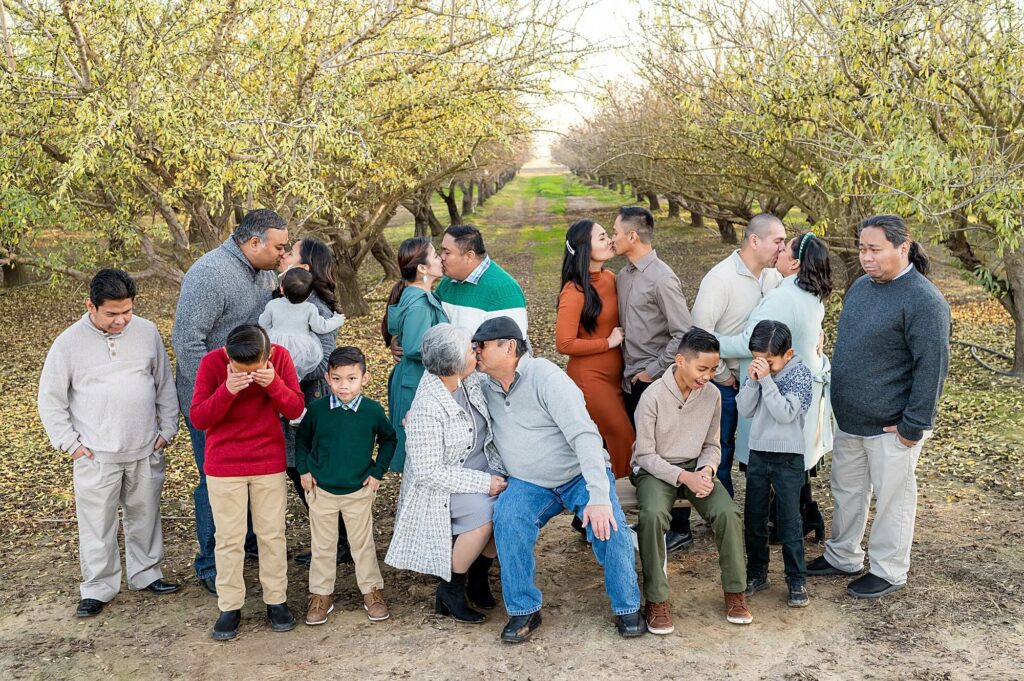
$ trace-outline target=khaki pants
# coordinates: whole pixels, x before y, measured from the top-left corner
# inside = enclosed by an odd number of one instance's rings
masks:
[[[924,441],[931,435],[930,431],[911,449],[901,444],[894,432],[877,437],[867,438],[836,431],[832,455],[831,486],[834,503],[831,538],[825,542],[825,558],[833,567],[852,572],[862,570],[865,554],[861,544],[865,532],[872,493],[876,499],[876,510],[868,545],[871,573],[893,584],[901,585],[906,583],[910,565],[910,554],[915,522],[917,489],[915,471]]]
[[[79,534],[82,582],[80,586],[81,597],[108,602],[119,592],[121,581],[121,568],[118,543],[118,506],[122,507],[125,542],[125,559],[129,589],[142,589],[163,576],[160,567],[163,558],[163,547],[160,508],[161,493],[165,477],[165,460],[161,450],[148,457],[129,463],[105,463],[83,456],[73,462],[73,478]]]
[[[247,508],[251,507],[252,525],[257,538],[259,554],[259,576],[265,603],[269,605],[285,603],[287,596],[287,569],[285,523],[287,477],[282,473],[255,476],[225,477],[206,476],[210,502],[216,528],[215,537],[216,585],[218,593],[218,605],[221,611],[239,610],[244,603],[245,587],[243,577],[244,555],[244,542],[247,529]]]
[[[383,589],[383,581],[378,564],[373,535],[372,518],[372,505],[376,495],[365,486],[358,491],[344,495],[333,495],[318,487],[307,495],[310,521],[312,557],[309,574],[309,591],[313,594],[329,596],[334,593],[337,568],[338,518],[339,512],[344,520],[355,568],[357,585],[361,593],[367,594],[373,589]]]

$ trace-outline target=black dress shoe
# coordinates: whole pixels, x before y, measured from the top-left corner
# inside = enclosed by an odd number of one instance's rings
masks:
[[[860,570],[852,572],[842,570],[831,565],[823,555],[822,555],[806,564],[806,570],[808,575],[819,576],[835,575],[844,576],[855,576],[859,574]]]
[[[291,630],[295,627],[295,619],[286,602],[274,605],[267,605],[267,615],[271,623],[272,630],[278,632],[283,632]]]
[[[668,529],[665,536],[666,548],[667,553],[673,553],[691,546],[694,542],[692,532],[678,533]]]
[[[156,594],[161,595],[173,593],[179,590],[179,585],[174,583],[167,582],[162,579],[157,579],[144,588],[145,589]]]
[[[238,628],[241,618],[240,610],[222,611],[215,624],[211,634],[213,639],[219,641],[231,640],[237,636]]]
[[[897,585],[890,582],[869,572],[861,577],[851,582],[848,586],[848,594],[857,598],[878,598],[902,589],[905,585],[901,584]]]
[[[214,596],[217,596],[216,581],[216,576],[210,576],[212,577],[199,578],[199,582],[207,592]]]
[[[501,633],[501,641],[508,643],[521,643],[529,640],[532,634],[540,625],[542,620],[540,611],[527,615],[511,617]]]
[[[626,638],[642,636],[647,630],[645,619],[638,610],[637,612],[617,616],[616,628],[620,636]]]
[[[79,603],[76,610],[76,616],[82,618],[97,616],[103,609],[105,605],[105,602],[89,598],[84,598]]]

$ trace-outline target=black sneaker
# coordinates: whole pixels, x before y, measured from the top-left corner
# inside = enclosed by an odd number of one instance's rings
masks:
[[[754,594],[760,591],[768,589],[770,586],[770,582],[767,576],[758,576],[754,577],[748,578],[744,595],[749,598]]]
[[[789,585],[789,593],[787,605],[793,608],[797,608],[806,607],[809,603],[809,596],[805,586],[803,585]]]
[[[87,598],[83,598],[79,603],[76,610],[76,616],[80,618],[84,618],[96,616],[103,610],[105,603],[96,599]]]
[[[199,582],[208,593],[214,596],[217,596],[216,581],[216,575],[199,579]]]
[[[821,576],[831,575],[848,576],[855,576],[859,574],[860,570],[852,572],[842,570],[831,565],[824,556],[820,556],[806,564],[806,571],[808,575]]]
[[[668,554],[690,547],[694,542],[692,532],[680,533],[669,530],[665,533],[666,551]]]
[[[295,620],[286,602],[274,605],[267,605],[267,615],[271,623],[272,630],[278,632],[284,632],[289,631],[295,627]]]
[[[540,611],[527,615],[511,617],[501,633],[501,641],[508,643],[521,643],[529,640],[532,634],[541,624],[541,616]]]
[[[638,637],[643,635],[647,631],[646,622],[640,611],[636,612],[617,616],[616,628],[619,635],[625,638]]]
[[[213,639],[219,641],[224,641],[233,639],[237,636],[239,623],[241,618],[240,610],[222,611],[215,624],[211,634]]]
[[[847,593],[856,598],[877,598],[902,589],[905,585],[901,584],[899,585],[893,584],[882,578],[872,574],[870,572],[851,582],[848,586]]]

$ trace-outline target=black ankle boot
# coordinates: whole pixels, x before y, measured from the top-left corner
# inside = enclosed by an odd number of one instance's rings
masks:
[[[466,600],[465,588],[466,574],[452,572],[450,581],[440,580],[435,599],[435,612],[440,615],[451,616],[458,622],[464,623],[479,624],[485,621],[485,616],[470,607]]]
[[[489,571],[493,563],[493,558],[480,555],[469,568],[467,575],[467,582],[466,595],[471,603],[483,609],[493,609],[496,605],[496,601],[491,591],[489,581]]]

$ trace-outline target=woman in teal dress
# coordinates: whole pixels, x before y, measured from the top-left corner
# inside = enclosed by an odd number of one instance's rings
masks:
[[[397,259],[402,278],[394,287],[388,301],[388,307],[382,325],[382,332],[386,344],[391,346],[393,338],[403,350],[402,358],[394,367],[388,380],[388,399],[390,420],[398,435],[398,445],[391,463],[391,471],[402,472],[405,460],[405,431],[402,423],[412,403],[424,371],[421,352],[422,339],[426,331],[437,324],[449,321],[438,298],[432,291],[433,284],[443,276],[440,258],[430,240],[426,238],[414,238],[403,241],[399,248]]]

